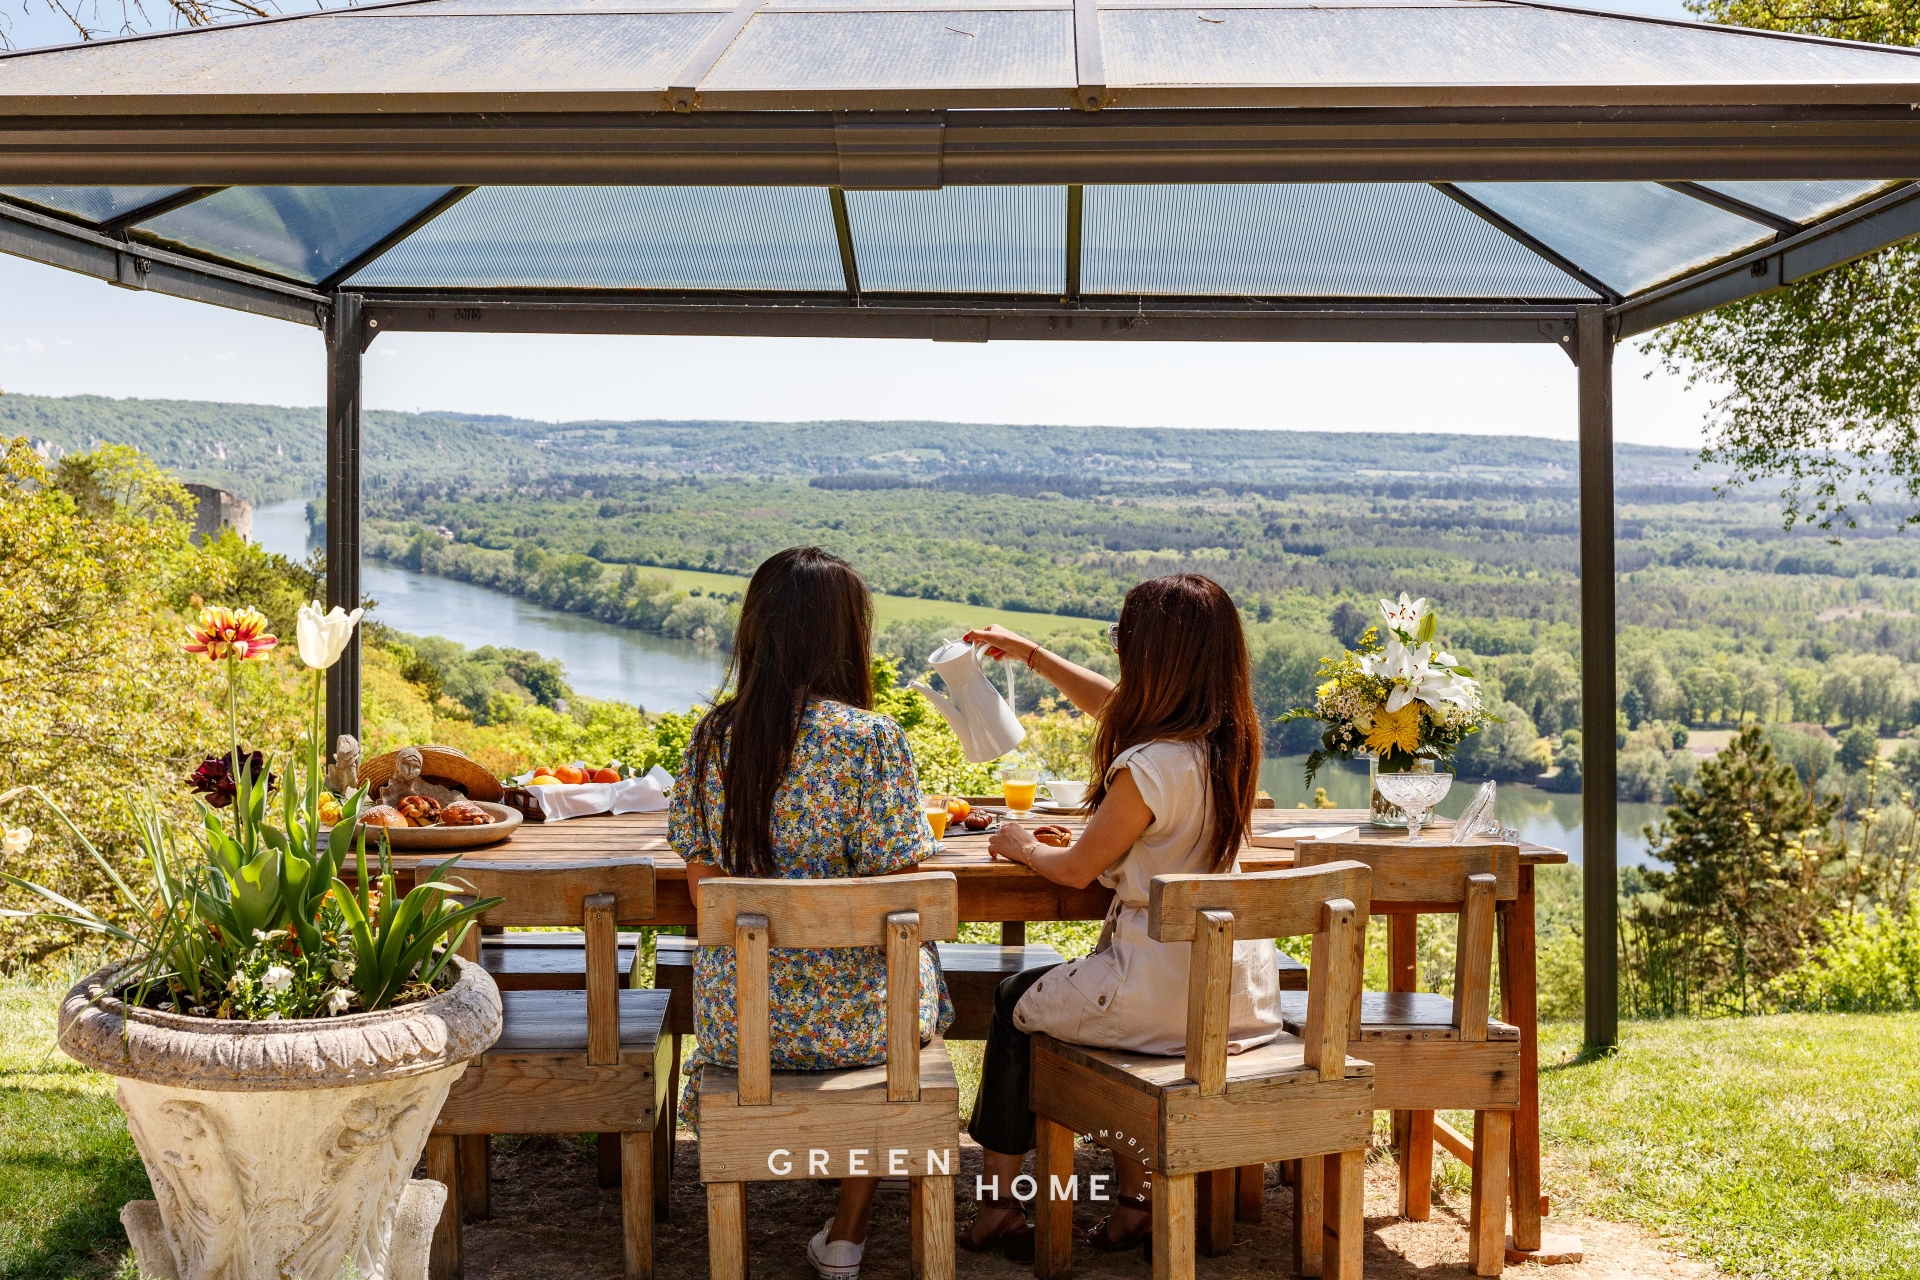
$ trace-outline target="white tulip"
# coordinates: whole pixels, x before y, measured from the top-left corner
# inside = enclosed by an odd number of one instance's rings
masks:
[[[285,966],[275,965],[268,968],[262,977],[262,984],[268,991],[276,994],[285,992],[293,985],[294,973]]]
[[[24,827],[17,828],[0,828],[0,854],[10,858],[24,854],[32,842],[34,835],[31,829]]]
[[[327,1006],[330,1013],[337,1016],[346,1012],[351,1002],[351,997],[347,991],[337,988],[329,995]]]
[[[329,612],[324,612],[321,602],[316,601],[303,605],[298,612],[296,627],[297,648],[302,661],[311,669],[328,669],[337,662],[351,638],[355,627],[363,616],[364,610],[356,607],[350,614],[337,605]]]

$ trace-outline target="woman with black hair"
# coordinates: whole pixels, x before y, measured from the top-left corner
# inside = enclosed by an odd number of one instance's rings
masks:
[[[687,862],[690,893],[709,877],[850,878],[910,870],[935,851],[904,733],[892,719],[871,710],[871,599],[865,584],[844,560],[810,546],[782,551],[759,566],[746,591],[730,669],[731,690],[699,723],[689,747],[687,775],[669,802],[669,843]],[[884,949],[775,949],[770,956],[770,1046],[774,1070],[823,1070],[884,1063],[886,1056]],[[696,1094],[701,1064],[737,1065],[734,956],[731,950],[701,948],[693,970],[697,1047],[690,1061],[689,1100]],[[843,1179],[837,1215],[809,1241],[808,1260],[825,1280],[856,1280],[878,1179]],[[923,1040],[943,1031],[954,1015],[931,945],[921,951],[920,1020]]]

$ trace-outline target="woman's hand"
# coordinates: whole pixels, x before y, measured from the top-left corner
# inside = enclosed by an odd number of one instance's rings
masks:
[[[968,643],[984,644],[990,657],[996,660],[1005,660],[1010,656],[1019,662],[1030,662],[1034,651],[1038,646],[1032,641],[995,623],[966,633],[962,640]]]
[[[1031,867],[1038,843],[1033,834],[1018,823],[1010,820],[1004,820],[990,837],[987,846],[991,857],[997,860],[1006,860],[1021,865]]]

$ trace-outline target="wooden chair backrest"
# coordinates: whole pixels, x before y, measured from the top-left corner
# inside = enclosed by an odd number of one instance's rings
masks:
[[[1296,858],[1302,866],[1324,861],[1364,861],[1374,868],[1374,903],[1419,907],[1431,914],[1458,912],[1452,1022],[1462,1041],[1484,1041],[1490,1006],[1496,903],[1518,898],[1518,845],[1497,843],[1446,845],[1392,841],[1357,842],[1313,841],[1297,845]]]
[[[1358,861],[1372,868],[1372,899],[1375,903],[1434,904],[1434,913],[1446,912],[1465,900],[1468,877],[1479,874],[1493,874],[1495,901],[1511,901],[1518,897],[1518,845],[1489,843],[1448,845],[1400,840],[1348,841],[1302,841],[1295,846],[1296,867],[1306,867],[1339,861]]]
[[[951,872],[923,872],[883,877],[819,880],[709,878],[698,884],[697,933],[701,947],[732,948],[736,953],[736,1025],[739,1105],[765,1105],[771,1101],[769,949],[885,947],[887,954],[886,1016],[888,1100],[911,1103],[919,1100],[919,954],[922,941],[954,940],[958,930],[957,880]]]
[[[618,924],[651,920],[655,913],[655,870],[651,859],[641,858],[629,862],[581,861],[494,862],[472,865],[455,863],[448,876],[464,884],[460,895],[469,899],[498,896],[506,901],[479,918],[484,924],[525,927],[580,927],[584,934],[588,1065],[618,1065],[620,1040]],[[478,928],[468,933],[468,959],[478,959]]]
[[[1356,1036],[1372,871],[1360,862],[1339,862],[1316,867],[1246,874],[1157,876],[1151,884],[1148,935],[1160,942],[1191,941],[1185,1071],[1205,1096],[1222,1094],[1225,1086],[1235,939],[1312,935],[1304,1061],[1326,1081],[1344,1078],[1348,1039]]]

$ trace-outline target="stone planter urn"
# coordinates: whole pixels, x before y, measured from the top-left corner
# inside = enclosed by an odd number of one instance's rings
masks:
[[[117,1078],[117,1094],[158,1201],[134,1202],[122,1213],[144,1275],[164,1280],[425,1280],[427,1247],[445,1193],[438,1183],[409,1182],[442,1103],[469,1061],[497,1040],[503,1015],[496,985],[478,965],[459,959],[453,987],[427,1000],[379,1012],[312,1020],[248,1021],[196,1018],[126,1006],[110,994],[130,965],[107,966],[81,981],[67,994],[60,1013],[59,1044],[73,1059]]]

